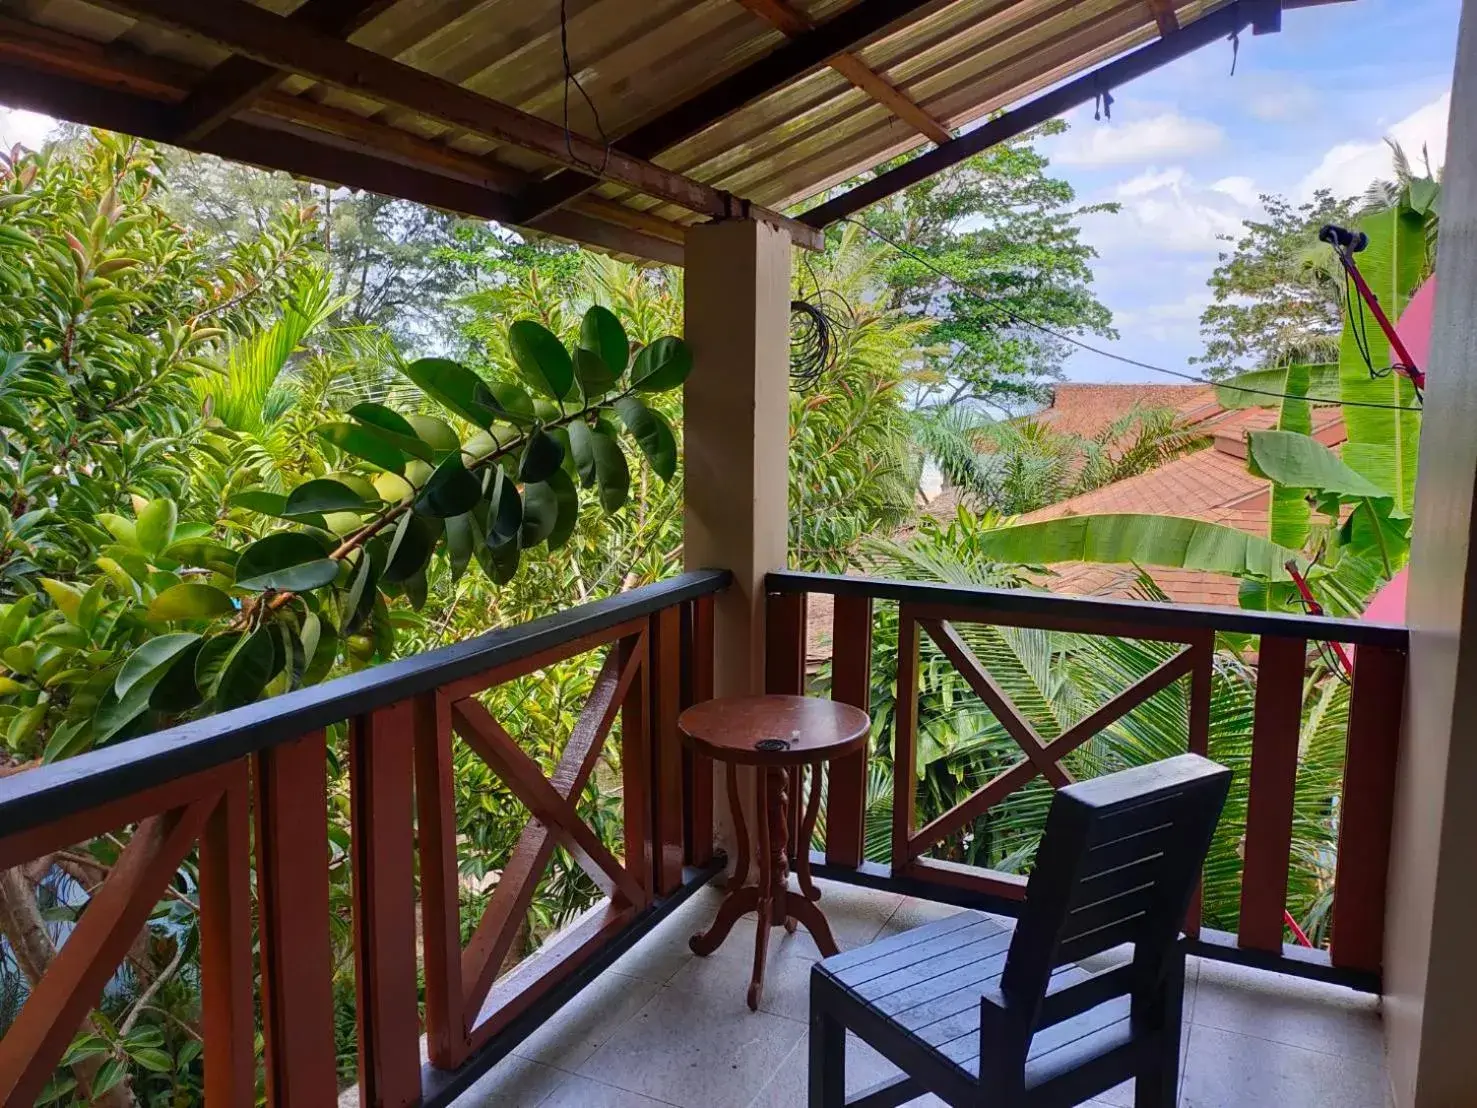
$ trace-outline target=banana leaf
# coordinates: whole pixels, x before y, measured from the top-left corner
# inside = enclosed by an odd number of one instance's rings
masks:
[[[1231,527],[1183,517],[1140,514],[1111,514],[1070,517],[999,528],[978,538],[979,554],[996,561],[1030,565],[1045,565],[1072,561],[1145,565],[1206,571],[1277,581],[1289,580],[1284,563],[1301,557],[1300,552]]]
[[[1340,367],[1336,364],[1312,364],[1252,370],[1215,384],[1217,399],[1223,408],[1236,409],[1281,407],[1286,412],[1288,403],[1277,394],[1295,393],[1307,397],[1315,403],[1337,403],[1340,398]],[[1299,384],[1304,378],[1307,382],[1298,389]]]
[[[1421,421],[1414,389],[1408,378],[1389,371],[1394,359],[1388,342],[1368,311],[1356,300],[1352,310],[1346,312],[1340,351],[1340,395],[1345,402],[1388,405],[1411,410],[1345,406],[1344,415],[1348,438],[1341,454],[1347,465],[1394,496],[1394,516],[1409,516],[1413,503]],[[1427,258],[1423,217],[1401,204],[1367,217],[1359,226],[1369,237],[1368,248],[1356,256],[1361,271],[1389,318],[1396,320],[1421,282]],[[1369,364],[1365,360],[1360,344],[1367,345]]]

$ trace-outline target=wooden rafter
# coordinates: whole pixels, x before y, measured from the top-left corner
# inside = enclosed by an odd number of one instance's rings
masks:
[[[719,218],[754,216],[788,230],[797,246],[820,250],[824,238],[803,224],[640,158],[564,130],[559,125],[484,96],[439,77],[305,27],[286,30],[284,19],[243,0],[218,0],[206,5],[192,0],[94,0],[102,7],[203,40],[263,63],[500,142],[526,149],[566,166],[577,167],[641,193],[703,215]]]
[[[1178,31],[1180,26],[1175,9],[1175,0],[1146,0],[1147,6],[1154,17],[1162,36],[1166,36]]]
[[[183,143],[198,139],[250,104],[257,96],[273,87],[285,76],[280,70],[248,58],[234,56],[219,64],[178,108],[177,141]],[[306,27],[332,36],[346,38],[394,5],[399,0],[307,0],[285,18],[293,28]]]
[[[951,141],[953,136],[948,128],[874,70],[853,52],[839,53],[829,61],[830,67],[893,114],[936,143],[941,144]],[[816,26],[787,0],[737,0],[744,6],[793,39],[809,33]]]
[[[617,148],[641,157],[652,157],[704,131],[750,103],[830,63],[834,58],[860,47],[880,35],[941,6],[940,0],[859,0],[846,11],[791,40],[765,56],[614,141]],[[562,206],[599,183],[594,177],[576,170],[564,170],[532,190],[519,214],[530,220]]]

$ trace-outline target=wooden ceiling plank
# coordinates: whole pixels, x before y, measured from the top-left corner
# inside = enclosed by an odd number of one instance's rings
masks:
[[[820,230],[986,149],[1017,136],[1093,98],[1106,89],[1116,88],[1192,51],[1250,27],[1258,33],[1276,28],[1280,20],[1281,0],[1236,0],[1191,22],[1173,35],[1158,39],[1093,70],[991,120],[944,147],[939,147],[869,180],[803,214],[801,220]]]
[[[285,19],[242,0],[214,0],[206,5],[194,0],[93,0],[99,6],[209,42],[268,65],[506,143],[533,151],[560,164],[602,170],[598,175],[703,215],[719,218],[748,217],[761,219],[787,230],[796,244],[813,251],[823,247],[823,237],[803,224],[626,153],[564,130],[557,124],[487,98],[456,84],[305,27],[284,34]]]
[[[1180,26],[1175,9],[1175,0],[1146,0],[1146,4],[1157,23],[1161,36],[1167,36],[1178,31]]]
[[[184,143],[202,136],[247,106],[258,96],[274,87],[286,75],[278,69],[248,58],[233,56],[212,70],[179,108],[176,141]],[[306,0],[285,19],[295,27],[305,27],[336,37],[346,38],[394,5],[398,0]]]
[[[889,31],[945,6],[948,0],[858,0],[851,7],[812,30],[804,32],[763,57],[700,92],[614,142],[616,148],[647,159],[711,127],[748,104],[830,64],[835,57],[865,45]],[[529,196],[525,211],[531,217],[556,208],[598,184],[596,178],[576,170],[565,170],[550,177]]]
[[[854,54],[847,51],[831,59],[830,67],[910,126],[938,144],[948,143],[953,137],[950,130]],[[800,37],[814,29],[814,24],[787,0],[737,0],[746,8],[765,20],[792,39]]]

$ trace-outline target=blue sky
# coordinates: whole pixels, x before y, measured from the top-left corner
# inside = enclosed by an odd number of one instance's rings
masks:
[[[1443,157],[1460,0],[1358,0],[1285,12],[1280,34],[1242,38],[1234,77],[1230,43],[1208,47],[1116,91],[1111,121],[1095,122],[1091,105],[1069,114],[1070,133],[1042,143],[1056,173],[1072,182],[1082,201],[1118,200],[1123,214],[1082,219],[1083,234],[1101,253],[1095,267],[1097,295],[1113,310],[1121,339],[1110,348],[1140,360],[1180,370],[1201,350],[1197,321],[1210,296],[1205,283],[1216,263],[1217,233],[1233,231],[1259,211],[1258,194],[1271,191],[1301,201],[1320,185],[1351,196],[1391,169],[1384,135],[1396,136],[1413,157],[1427,143],[1437,165]],[[1080,351],[1065,366],[1069,379],[1096,381],[1172,380]]]
[[[1305,200],[1320,184],[1351,196],[1391,169],[1383,136],[1394,135],[1413,156],[1427,143],[1434,161],[1442,160],[1460,0],[1355,0],[1286,12],[1280,34],[1242,38],[1234,77],[1229,43],[1208,47],[1116,91],[1111,121],[1095,121],[1091,105],[1069,114],[1070,133],[1043,143],[1056,173],[1073,182],[1082,201],[1118,200],[1123,213],[1082,219],[1084,237],[1100,251],[1095,268],[1097,295],[1112,309],[1121,338],[1112,348],[1135,359],[1180,370],[1201,348],[1197,319],[1210,299],[1205,283],[1216,263],[1217,233],[1231,233],[1260,210],[1257,195],[1267,191]],[[1069,379],[1097,381],[1168,380],[1149,372],[1079,351],[1065,365]],[[45,117],[0,108],[0,143],[37,145],[51,124]]]

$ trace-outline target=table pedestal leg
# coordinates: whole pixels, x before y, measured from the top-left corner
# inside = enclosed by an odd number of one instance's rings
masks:
[[[793,895],[787,886],[790,872],[790,771],[783,768],[756,768],[756,842],[753,853],[758,869],[758,885],[734,887],[723,901],[711,927],[689,939],[690,950],[703,957],[714,952],[728,936],[737,920],[750,910],[756,913],[755,952],[747,999],[750,1010],[757,1010],[761,998],[771,926],[782,926],[792,934],[799,923],[806,926],[823,956],[829,957],[839,950],[825,917],[813,901],[820,896],[809,877],[808,852],[819,804],[820,765],[813,766],[811,792],[795,849],[801,892]],[[735,828],[741,843],[740,863],[748,861],[747,830],[737,799],[734,764],[728,764],[730,798],[734,812]]]

